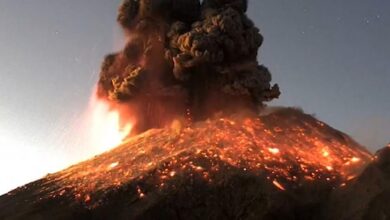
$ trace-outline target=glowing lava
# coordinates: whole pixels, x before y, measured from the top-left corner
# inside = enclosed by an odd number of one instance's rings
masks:
[[[234,169],[255,175],[263,175],[277,190],[286,191],[305,184],[325,183],[333,187],[341,187],[356,176],[365,165],[372,160],[371,154],[347,136],[325,125],[314,118],[295,110],[287,109],[278,111],[268,116],[257,117],[253,116],[235,116],[224,118],[219,118],[195,123],[178,131],[174,129],[153,129],[130,139],[118,147],[94,158],[47,177],[47,181],[56,183],[58,189],[44,188],[54,197],[60,195],[63,190],[67,191],[69,196],[79,198],[89,198],[96,202],[94,192],[103,192],[126,183],[147,179],[159,190],[171,186],[170,181],[177,178],[197,176],[208,183],[213,183],[218,180],[219,175]],[[99,144],[107,150],[111,146],[121,142],[131,128],[131,124],[127,125],[125,130],[120,130],[118,113],[112,113],[104,103],[96,102],[95,122],[96,136],[99,140]],[[144,188],[139,187],[136,192],[139,198],[147,197],[148,193]]]

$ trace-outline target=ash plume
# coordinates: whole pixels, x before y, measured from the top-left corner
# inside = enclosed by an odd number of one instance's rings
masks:
[[[248,2],[244,0],[170,0],[125,0],[120,6],[117,20],[124,30],[128,39],[127,45],[119,53],[108,55],[103,62],[98,87],[98,96],[109,101],[114,105],[131,106],[132,114],[136,115],[138,121],[137,130],[142,131],[152,127],[160,127],[177,116],[188,114],[195,120],[201,119],[219,111],[230,112],[243,107],[255,109],[280,95],[278,85],[271,85],[271,74],[267,68],[259,64],[257,60],[258,50],[262,44],[263,38],[258,29],[246,14]]]

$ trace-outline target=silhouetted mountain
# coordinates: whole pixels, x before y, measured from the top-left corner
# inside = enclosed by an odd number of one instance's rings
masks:
[[[332,194],[327,211],[327,219],[368,219],[383,220],[390,219],[390,145],[389,145],[376,153],[374,161],[365,169],[363,173],[344,188],[341,188],[337,190]]]

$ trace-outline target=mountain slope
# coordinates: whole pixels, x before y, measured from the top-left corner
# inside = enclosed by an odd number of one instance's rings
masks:
[[[381,220],[390,219],[390,145],[381,150],[375,155],[375,159],[364,171],[359,177],[355,179],[345,188],[336,190],[332,194],[326,213],[329,213],[326,219],[333,219],[336,217],[339,219],[376,219]]]
[[[102,219],[219,219],[313,219],[318,217],[332,190],[344,186],[348,180],[354,178],[366,164],[372,160],[371,154],[346,135],[295,109],[278,109],[262,116],[247,114],[219,117],[185,127],[178,121],[174,122],[170,128],[152,130],[130,139],[117,148],[113,150],[27,185],[0,197],[0,219]]]

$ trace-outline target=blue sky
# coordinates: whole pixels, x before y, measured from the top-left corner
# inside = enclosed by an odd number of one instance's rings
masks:
[[[15,180],[8,183],[0,182],[0,193],[11,188],[67,165],[73,161],[90,156],[83,136],[75,126],[83,116],[98,76],[100,64],[105,54],[121,49],[123,43],[122,34],[115,21],[119,0],[110,1],[102,0],[87,1],[65,0],[36,0],[32,1],[12,0],[1,0],[0,5],[0,158],[0,177]],[[283,93],[280,99],[270,105],[298,106],[336,128],[349,134],[373,151],[390,142],[390,42],[390,2],[386,0],[294,0],[251,0],[248,14],[260,28],[265,41],[260,53],[260,62],[269,67],[273,74],[274,82],[279,84]]]

